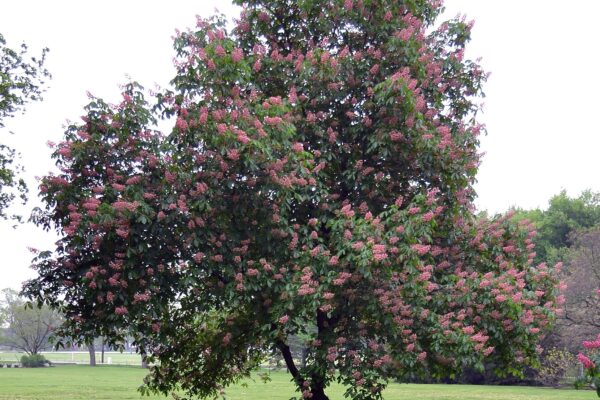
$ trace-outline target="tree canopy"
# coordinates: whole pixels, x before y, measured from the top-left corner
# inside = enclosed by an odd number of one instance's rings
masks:
[[[552,196],[548,203],[548,208],[544,210],[536,209],[528,210],[516,209],[517,219],[527,219],[535,224],[538,234],[535,239],[537,256],[535,260],[539,262],[550,260],[557,262],[568,260],[568,248],[574,245],[574,239],[578,231],[588,229],[600,224],[600,194],[589,190],[583,191],[578,197],[571,197],[563,190],[559,194]]]
[[[61,319],[59,314],[47,306],[43,306],[39,308],[28,306],[26,300],[19,296],[16,291],[9,289],[3,289],[0,301],[0,324],[5,326],[4,332],[0,337],[0,344],[4,345],[17,350],[22,351],[30,355],[37,354],[41,351],[46,349],[50,346],[49,341],[50,337],[55,329],[61,324]]]
[[[62,173],[42,179],[41,192],[47,208],[36,215],[36,222],[63,234],[55,250],[39,254],[35,267],[40,275],[25,287],[29,296],[58,307],[68,315],[62,333],[82,341],[100,335],[119,341],[119,335],[131,334],[149,358],[158,360],[146,383],[146,390],[165,392],[180,390],[191,396],[215,396],[227,385],[248,374],[270,352],[280,352],[303,398],[326,399],[325,388],[334,379],[346,385],[350,399],[378,399],[389,378],[405,379],[426,371],[439,377],[492,359],[504,372],[517,372],[537,359],[537,341],[554,318],[559,301],[553,267],[533,264],[535,232],[530,224],[513,222],[509,215],[482,220],[473,216],[474,180],[479,162],[477,110],[485,75],[478,64],[463,57],[471,25],[461,18],[435,24],[441,10],[439,2],[365,0],[323,1],[236,1],[244,10],[231,32],[222,16],[198,20],[196,28],[179,33],[175,39],[177,73],[172,90],[158,93],[153,102],[135,82],[124,87],[122,100],[114,106],[94,97],[81,123],[71,125],[53,155]],[[297,366],[287,341],[292,336],[305,338],[308,349],[305,366]],[[165,135],[154,129],[157,118],[174,117],[174,129]]]
[[[7,46],[4,36],[0,33],[0,129],[4,128],[4,120],[23,110],[26,103],[39,100],[44,89],[45,81],[51,76],[44,65],[47,49],[43,50],[39,58],[32,57],[27,59],[27,46],[23,43],[17,51]],[[18,195],[25,202],[27,190],[25,182],[17,175],[22,168],[15,163],[16,150],[0,142],[0,218],[7,218],[6,209]]]

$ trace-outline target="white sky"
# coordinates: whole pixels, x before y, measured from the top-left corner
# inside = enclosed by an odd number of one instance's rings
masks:
[[[600,191],[600,182],[595,177],[600,168],[599,146],[596,96],[600,91],[597,18],[600,13],[600,2],[593,0],[547,1],[535,0],[446,0],[447,16],[453,16],[460,12],[476,22],[467,56],[471,58],[482,57],[483,68],[492,74],[486,86],[485,112],[480,119],[488,127],[488,135],[482,139],[482,150],[486,153],[478,177],[478,208],[500,213],[512,205],[526,208],[545,207],[549,198],[564,188],[573,196],[587,188]],[[126,82],[128,75],[150,89],[155,83],[165,86],[173,75],[171,38],[176,28],[183,29],[195,25],[195,15],[211,15],[216,7],[227,15],[237,15],[228,1],[209,0],[191,1],[105,0],[98,2],[55,0],[21,0],[4,3],[0,19],[0,31],[12,48],[25,41],[35,55],[43,47],[50,47],[47,65],[53,76],[43,102],[29,105],[25,114],[7,121],[5,130],[16,131],[11,137],[2,131],[0,139],[18,149],[26,166],[31,197],[24,214],[37,204],[35,176],[42,176],[52,168],[47,140],[60,141],[66,120],[78,120],[87,101],[86,90],[110,102],[118,100],[118,84]],[[34,277],[28,266],[32,257],[26,247],[51,248],[55,237],[28,224],[12,230],[10,222],[0,222],[0,287],[19,288],[23,280]]]

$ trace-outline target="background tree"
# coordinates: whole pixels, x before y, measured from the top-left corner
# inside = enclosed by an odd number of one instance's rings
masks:
[[[561,318],[558,328],[566,346],[572,351],[577,351],[580,343],[587,338],[596,336],[600,329],[600,299],[597,293],[597,289],[600,285],[600,225],[589,229],[578,231],[571,235],[572,246],[565,278],[566,285],[564,314]]]
[[[26,306],[26,300],[20,297],[16,291],[9,289],[4,289],[2,292],[3,299],[0,305],[0,312],[3,321],[6,328],[3,335],[0,339],[2,344],[16,350],[25,352],[29,355],[37,354],[50,346],[49,339],[54,330],[62,323],[59,314],[47,306],[43,306],[40,308]]]
[[[587,190],[576,197],[570,197],[564,190],[550,199],[546,210],[516,210],[517,219],[526,219],[534,223],[537,233],[534,242],[536,246],[536,261],[546,259],[565,263],[561,277],[566,288],[565,295],[566,302],[563,314],[559,316],[555,327],[542,343],[543,348],[557,347],[574,353],[578,352],[578,343],[597,333],[598,304],[594,288],[599,286],[598,275],[597,244],[600,221],[600,194]]]
[[[553,319],[559,303],[553,269],[544,264],[533,267],[533,226],[514,223],[509,216],[481,219],[473,217],[473,184],[479,161],[476,116],[484,74],[476,63],[464,59],[464,49],[471,26],[460,19],[433,25],[441,10],[435,1],[293,1],[236,1],[245,8],[233,31],[227,32],[224,18],[199,19],[196,30],[179,34],[175,40],[177,74],[172,92],[158,93],[156,106],[151,108],[137,84],[125,85],[121,102],[113,106],[93,98],[82,124],[69,126],[54,155],[61,174],[44,178],[41,189],[46,208],[33,217],[38,223],[63,234],[54,253],[40,253],[35,266],[40,276],[25,287],[30,296],[65,311],[67,318],[61,333],[81,341],[101,334],[114,342],[131,333],[140,351],[159,361],[152,367],[146,390],[165,392],[180,390],[192,395],[210,396],[249,373],[272,351],[280,352],[302,396],[323,400],[326,386],[335,379],[347,386],[346,396],[357,399],[379,398],[388,378],[404,379],[427,371],[435,376],[454,373],[468,366],[481,367],[484,359],[494,360],[500,371],[515,373],[537,359],[537,340]],[[297,365],[290,350],[290,337],[302,337],[310,344],[304,366]],[[165,136],[153,130],[156,113],[176,118],[174,130]]]
[[[48,70],[44,68],[45,57],[48,50],[44,49],[40,57],[27,58],[27,46],[23,43],[17,51],[7,46],[4,36],[0,33],[0,129],[4,128],[4,120],[23,110],[27,102],[40,100],[46,79],[51,78]],[[25,182],[17,176],[22,167],[15,163],[16,151],[0,141],[0,218],[7,218],[6,209],[13,200],[18,196],[25,202],[27,190]],[[17,215],[12,217],[20,219]]]
[[[572,238],[574,233],[579,230],[590,228],[600,223],[600,194],[587,190],[583,192],[577,197],[570,198],[564,190],[549,200],[548,208],[544,210],[517,210],[516,216],[519,220],[525,218],[534,223],[538,233],[535,238],[536,248],[536,262],[548,261],[565,262],[569,257],[569,249],[573,244]]]

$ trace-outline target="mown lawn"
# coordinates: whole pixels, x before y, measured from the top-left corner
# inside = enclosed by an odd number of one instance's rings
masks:
[[[109,399],[113,400],[132,399],[143,399],[136,390],[145,374],[145,370],[133,367],[101,366],[94,368],[87,366],[73,366],[32,369],[0,369],[0,400],[58,400]],[[436,399],[453,400],[564,400],[591,399],[595,398],[595,393],[591,391],[560,390],[544,388],[452,385],[391,384],[384,394],[384,398],[390,400],[432,400]],[[247,380],[247,386],[237,385],[227,390],[227,398],[233,400],[261,400],[266,399],[287,400],[294,395],[294,390],[287,374],[283,372],[272,372],[272,382],[265,384],[257,377],[255,381]],[[336,385],[326,390],[332,400],[343,400],[343,388]],[[160,395],[150,399],[166,399]]]

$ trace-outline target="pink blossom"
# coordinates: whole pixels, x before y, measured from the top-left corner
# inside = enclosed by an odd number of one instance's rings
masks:
[[[232,53],[232,60],[237,63],[243,59],[243,52],[241,48],[235,48]]]
[[[302,152],[304,150],[303,145],[302,143],[298,142],[297,142],[292,145],[292,150],[295,152]]]
[[[579,353],[577,357],[583,366],[587,369],[591,369],[595,367],[595,365],[588,357],[581,353]]]
[[[375,253],[374,255],[374,259],[377,261],[381,261],[386,259],[388,256],[387,254],[383,253]]]
[[[354,243],[353,243],[351,247],[355,250],[359,250],[363,248],[364,247],[364,243],[362,241],[358,241]]]
[[[289,316],[287,315],[283,315],[285,316],[280,317],[278,321],[279,321],[280,324],[286,324],[288,322],[289,318]]]
[[[229,149],[227,152],[227,154],[228,158],[234,161],[238,160],[239,158],[239,151],[236,149]]]
[[[232,334],[228,332],[223,338],[222,340],[223,344],[228,345],[230,343],[232,336]]]
[[[428,222],[432,220],[434,216],[434,213],[430,211],[426,213],[422,216],[422,220],[425,222]]]
[[[128,313],[128,311],[126,307],[122,306],[115,308],[115,314],[118,315],[124,315]]]
[[[352,210],[351,209],[351,205],[349,204],[347,204],[343,206],[340,211],[341,211],[342,215],[343,215],[347,218],[352,218],[355,214],[356,213]]]
[[[188,129],[188,124],[186,120],[180,117],[181,118],[178,118],[176,122],[176,126],[179,130],[184,131]]]
[[[385,253],[386,249],[386,246],[383,244],[377,244],[373,245],[373,252],[376,253]]]
[[[142,178],[142,177],[138,175],[136,176],[131,177],[126,180],[126,184],[129,185],[139,184],[141,182]]]
[[[215,54],[220,57],[226,56],[225,55],[226,53],[224,48],[220,45],[217,45],[215,48]]]
[[[414,244],[415,245],[411,245],[411,249],[416,252],[420,255],[424,255],[424,254],[428,253],[431,247],[430,245]]]
[[[390,139],[395,142],[402,140],[403,136],[400,132],[396,131],[392,131],[391,133],[390,131]]]
[[[254,62],[253,67],[253,71],[255,72],[259,72],[261,69],[262,68],[261,59],[258,59]]]
[[[600,348],[600,336],[599,334],[597,340],[593,341],[585,341],[583,342],[583,346],[587,349],[593,349]]]
[[[511,254],[509,253],[514,253],[516,250],[515,246],[510,245],[512,246],[507,246],[503,247],[504,252],[508,253]]]

